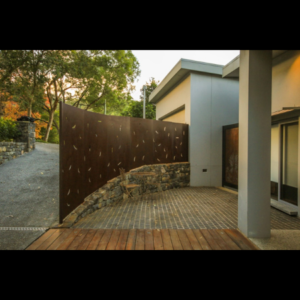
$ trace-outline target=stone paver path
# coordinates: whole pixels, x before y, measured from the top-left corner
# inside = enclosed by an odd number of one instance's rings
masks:
[[[43,233],[54,223],[58,222],[59,204],[59,145],[53,144],[36,143],[36,149],[4,164],[0,165],[0,250],[8,249],[24,249]]]
[[[212,229],[237,228],[237,195],[214,187],[187,187],[189,188],[174,189],[162,192],[151,194],[147,194],[142,196],[120,201],[119,203],[104,207],[85,217],[73,225],[74,228],[121,229],[162,229],[166,228],[171,229]],[[271,207],[271,229],[296,229],[300,230],[300,219],[286,214]]]

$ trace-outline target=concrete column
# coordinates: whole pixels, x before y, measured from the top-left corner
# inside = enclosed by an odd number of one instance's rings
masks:
[[[270,237],[270,157],[271,135],[271,96],[272,74],[272,50],[241,50],[240,55],[240,65],[239,106],[239,166],[238,183],[239,187],[238,198],[238,227],[247,237],[262,238]]]

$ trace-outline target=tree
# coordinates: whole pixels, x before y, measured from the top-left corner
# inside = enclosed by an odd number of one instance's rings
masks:
[[[17,103],[13,101],[7,101],[4,109],[4,113],[3,118],[6,119],[10,119],[16,121],[17,119],[18,118],[24,115],[26,115],[27,112],[25,111],[21,111],[18,103]],[[35,128],[35,136],[36,138],[40,138],[42,137],[40,133],[42,128],[46,128],[46,124],[38,121],[34,123],[36,124]],[[32,112],[32,117],[34,117],[36,119],[40,119],[41,116],[39,112]]]
[[[57,127],[54,117],[59,102],[68,103],[76,107],[99,112],[103,112],[104,108],[104,101],[113,113],[120,111],[123,106],[131,100],[130,92],[134,89],[133,82],[140,72],[139,67],[139,63],[130,50],[81,50],[77,51],[71,50],[29,50],[6,51],[0,50],[0,88],[9,93],[15,101],[19,102],[21,108],[28,108],[28,116],[31,116],[32,109],[39,111],[44,110],[48,115],[48,120],[42,120],[48,124],[43,140],[47,141],[53,124]]]
[[[44,90],[43,88],[45,80],[45,76],[43,70],[44,61],[50,51],[44,50],[1,50],[0,57],[0,71],[1,69],[0,86],[1,90],[7,92],[12,96],[14,101],[20,102],[21,108],[25,108],[28,112],[28,116],[31,116],[33,103],[43,98]]]
[[[104,103],[106,102],[109,108],[110,114],[116,114],[121,111],[121,107],[132,99],[130,93],[134,87],[132,84],[140,72],[139,68],[139,64],[132,52],[123,50],[99,50],[71,51],[67,53],[61,53],[62,61],[55,59],[58,63],[55,68],[51,73],[51,79],[46,84],[47,97],[49,105],[44,105],[43,109],[49,112],[49,122],[45,137],[47,141],[53,120],[54,113],[57,107],[59,101],[71,104],[76,107],[97,112],[104,112]]]
[[[0,118],[3,117],[4,111],[6,104],[7,101],[11,99],[10,95],[6,92],[5,91],[1,92],[0,90]]]
[[[72,76],[80,81],[74,96],[69,95],[69,101],[73,100],[73,105],[88,110],[92,110],[98,112],[104,112],[104,108],[105,100],[110,109],[115,110],[120,110],[120,106],[125,104],[132,99],[130,93],[134,88],[133,83],[136,77],[140,74],[139,63],[130,50],[93,50],[89,51],[78,51],[74,52],[74,63],[72,71]]]
[[[121,115],[126,116],[134,117],[143,118],[143,107],[144,91],[145,90],[141,89],[140,101],[134,101],[132,100],[126,108],[122,111]],[[159,83],[159,81],[156,82],[154,78],[152,77],[151,76],[150,81],[150,83],[146,82],[146,105],[145,109],[146,111],[146,119],[156,119],[156,109],[155,105],[149,102],[149,97],[151,93],[152,93]]]

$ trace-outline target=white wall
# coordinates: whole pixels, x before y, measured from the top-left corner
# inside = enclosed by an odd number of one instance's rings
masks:
[[[191,74],[191,118],[189,132],[189,158],[191,166],[191,186],[221,186],[222,182],[222,126],[238,123],[238,112],[239,84],[238,80],[230,78],[222,78],[218,76],[203,74]],[[207,169],[207,172],[203,172],[202,169]]]
[[[191,77],[189,76],[178,85],[169,93],[161,100],[156,104],[156,118],[157,120],[163,116],[178,108],[183,105],[185,105],[185,122],[190,125],[190,95],[191,89],[190,87]]]
[[[272,112],[280,110],[286,106],[300,106],[300,50],[295,50],[291,51],[288,51],[277,57],[273,60],[272,77]]]

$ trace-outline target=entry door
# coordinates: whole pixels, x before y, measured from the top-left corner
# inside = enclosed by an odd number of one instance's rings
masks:
[[[288,123],[281,126],[281,168],[280,197],[281,199],[294,205],[299,205],[297,200],[298,196],[298,122]]]
[[[222,185],[225,186],[232,187],[238,189],[238,124],[231,124],[233,125],[223,126],[223,168]]]

